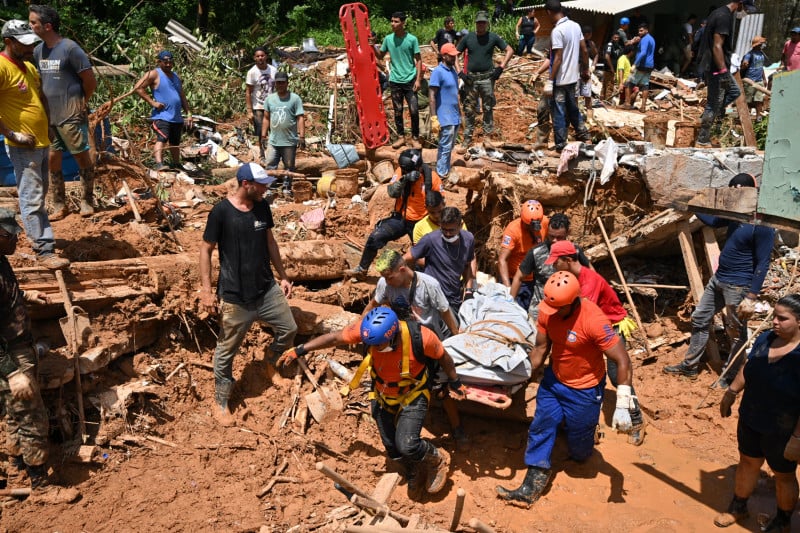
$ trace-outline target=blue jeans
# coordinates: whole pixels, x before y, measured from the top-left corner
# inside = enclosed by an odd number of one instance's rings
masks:
[[[533,48],[535,40],[535,34],[533,34],[528,36],[520,35],[516,54],[522,56],[524,51],[527,50],[527,53],[530,54]]]
[[[537,403],[534,417],[529,429],[527,448],[525,454],[525,465],[546,469],[551,467],[550,458],[559,426],[564,420],[569,454],[571,459],[584,462],[593,453],[595,429],[598,422],[604,395],[605,379],[594,387],[582,390],[569,387],[558,381],[551,368],[546,367],[542,381],[537,393]]]
[[[263,321],[273,328],[273,341],[269,348],[270,354],[268,358],[273,360],[285,350],[292,346],[297,329],[289,304],[278,284],[274,282],[266,293],[252,305],[244,306],[222,301],[220,307],[220,331],[213,362],[215,382],[222,385],[229,385],[233,383],[232,367],[234,358],[251,325],[257,320]]]
[[[50,254],[54,252],[54,237],[45,206],[45,200],[48,189],[48,168],[49,148],[24,148],[5,145],[13,166],[18,190],[20,212],[26,235],[31,242],[33,249],[37,255]]]
[[[749,290],[748,286],[737,286],[719,281],[714,274],[706,285],[704,292],[691,317],[692,325],[692,332],[688,350],[683,363],[688,366],[694,366],[699,363],[704,353],[714,315],[724,307],[728,309],[726,324],[726,331],[731,337],[731,355],[735,354],[747,339],[746,325],[739,320],[736,312],[737,308]]]
[[[451,168],[451,154],[455,144],[458,131],[460,125],[452,125],[450,126],[440,126],[440,130],[438,144],[436,170],[440,177],[444,178],[448,176]]]
[[[698,142],[708,143],[710,140],[710,131],[714,121],[724,113],[727,106],[732,103],[740,96],[741,92],[738,84],[729,72],[721,75],[715,76],[710,72],[706,72],[705,79],[707,86],[707,102],[703,113],[701,116],[701,127],[698,137]],[[723,77],[730,81],[728,89],[723,91],[721,84]]]
[[[583,140],[583,138],[588,136],[588,131],[585,126],[579,110],[577,99],[577,83],[566,85],[554,86],[552,98],[552,121],[554,132],[555,145],[562,148],[567,142],[568,132],[568,128],[570,124],[575,128],[576,137]]]
[[[389,457],[397,460],[404,458],[414,461],[421,461],[432,446],[425,440],[420,437],[421,432],[428,408],[428,400],[424,395],[420,395],[412,402],[396,414],[386,411],[376,399],[372,401],[371,411],[379,431],[382,442]]]
[[[378,251],[384,247],[390,242],[401,238],[407,234],[411,240],[413,229],[416,222],[394,217],[389,217],[378,222],[375,228],[369,236],[365,244],[361,259],[359,265],[364,270],[368,270],[370,265],[377,255]]]

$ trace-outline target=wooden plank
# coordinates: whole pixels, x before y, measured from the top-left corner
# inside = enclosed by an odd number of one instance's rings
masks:
[[[711,271],[715,272],[718,266],[720,253],[720,249],[716,237],[714,230],[710,226],[705,226],[701,229],[704,241],[704,248],[707,260]]]
[[[691,211],[724,216],[729,214],[744,215],[752,218],[756,213],[758,202],[758,190],[752,187],[730,188],[725,188],[706,188],[696,193],[696,195],[687,202],[688,206]]]
[[[400,480],[400,475],[395,472],[384,474],[378,482],[371,495],[372,499],[382,504],[387,502]]]
[[[679,224],[679,232],[678,237],[686,269],[690,284],[692,295],[696,305],[700,303],[705,287],[695,253],[691,233],[686,222]],[[720,362],[720,357],[719,350],[713,335],[713,330],[710,335],[706,348],[709,357],[712,362]]]
[[[745,101],[744,90],[739,70],[733,75],[740,89],[741,93],[735,103],[742,127],[746,145],[755,147],[757,145],[749,109]]]

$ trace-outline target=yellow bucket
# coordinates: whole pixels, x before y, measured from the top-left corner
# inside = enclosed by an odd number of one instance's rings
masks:
[[[319,180],[317,184],[317,194],[321,197],[326,198],[329,192],[336,194],[336,184],[335,182],[336,178],[334,169],[329,171],[323,171],[322,176]]]

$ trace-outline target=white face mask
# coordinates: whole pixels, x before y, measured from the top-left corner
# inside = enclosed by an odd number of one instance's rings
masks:
[[[443,235],[442,236],[443,240],[448,243],[454,243],[458,241],[459,237],[459,235],[457,234],[451,237],[447,237]]]
[[[746,17],[747,16],[747,12],[745,11],[737,11],[736,14],[736,18],[740,20]]]

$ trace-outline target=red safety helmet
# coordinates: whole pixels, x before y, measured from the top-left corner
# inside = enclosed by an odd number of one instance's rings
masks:
[[[571,304],[580,295],[580,286],[577,278],[571,272],[565,271],[559,271],[551,275],[544,286],[544,297],[539,304],[539,313],[546,315],[552,315],[561,307]]]
[[[523,223],[529,225],[534,221],[541,221],[545,215],[541,203],[535,200],[528,200],[521,205],[521,219]]]

